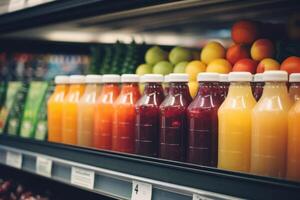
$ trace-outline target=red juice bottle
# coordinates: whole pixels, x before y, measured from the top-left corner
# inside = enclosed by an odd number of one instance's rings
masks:
[[[230,83],[228,79],[228,74],[220,74],[219,77],[219,95],[222,102],[224,101],[228,93],[228,90]]]
[[[139,80],[139,76],[134,74],[124,74],[121,76],[122,88],[119,96],[116,100],[113,107],[113,115],[112,146],[112,150],[117,151],[128,153],[134,153],[135,121],[136,116],[135,105],[140,97],[139,89],[138,84]]]
[[[158,156],[158,151],[159,129],[159,106],[164,99],[164,92],[161,84],[163,81],[163,76],[156,74],[147,74],[141,77],[141,82],[145,82],[145,87],[143,95],[136,104],[136,117],[135,140],[135,153],[142,155],[156,157]]]
[[[168,76],[170,75],[165,75],[164,78],[164,95],[167,96],[169,92],[170,84],[169,86],[169,81]]]
[[[289,85],[290,83],[289,90],[289,95],[293,103],[299,100],[300,100],[300,73],[292,73],[289,78]]]
[[[188,162],[197,164],[201,165],[217,167],[218,156],[218,109],[221,103],[221,99],[219,97],[219,91],[218,87],[219,75],[218,73],[200,73],[197,78],[199,83],[199,89],[197,95],[193,101],[189,106],[187,111],[188,125],[188,137],[187,160]]]
[[[263,91],[264,83],[263,78],[263,74],[261,73],[257,73],[259,74],[255,74],[254,77],[253,81],[254,85],[253,91],[253,95],[257,102],[259,100],[262,95]]]
[[[192,102],[192,97],[190,96],[189,89],[187,84],[188,80],[188,74],[169,74],[170,87],[169,94],[165,99],[160,106],[160,140],[159,147],[160,151],[159,155],[161,158],[178,161],[186,161],[187,132],[187,118],[186,112],[188,105]]]

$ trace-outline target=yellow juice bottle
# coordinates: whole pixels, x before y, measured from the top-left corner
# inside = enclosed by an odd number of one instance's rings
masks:
[[[100,92],[101,75],[87,75],[85,81],[86,79],[86,84],[85,91],[78,104],[78,111],[77,132],[77,144],[83,146],[92,147],[93,145],[94,120],[94,116],[96,108],[96,102]]]
[[[297,101],[290,110],[288,116],[288,142],[287,147],[288,145],[287,160],[287,179],[293,180],[300,181],[300,146],[299,148],[300,142],[300,101]]]
[[[62,134],[62,116],[63,102],[66,95],[68,91],[69,85],[69,77],[67,76],[56,76],[55,78],[55,82],[56,86],[54,92],[50,97],[47,103],[47,115],[48,121],[47,119],[48,127],[48,141],[53,142],[61,142]]]
[[[266,71],[263,75],[263,79],[265,84],[262,96],[257,104],[254,108],[252,114],[252,135],[251,158],[251,172],[260,175],[278,177],[285,177],[286,169],[287,138],[288,128],[288,112],[291,106],[291,101],[288,95],[286,83],[288,79],[288,74],[283,71]]]
[[[231,83],[229,89],[228,94],[224,102],[220,107],[218,112],[219,126],[219,135],[218,164],[218,168],[229,170],[237,171],[248,172],[250,168],[250,157],[251,135],[251,114],[252,110],[256,103],[256,102],[252,94],[250,83],[252,79],[251,73],[247,72],[231,72],[229,75],[229,80]]]
[[[62,142],[65,144],[69,144],[76,145],[77,143],[77,111],[78,105],[77,105],[84,91],[85,87],[85,76],[79,75],[72,75],[69,80],[70,84],[69,92],[68,93],[64,100],[63,105],[62,126]]]
[[[290,85],[289,90],[289,95],[292,101],[295,102],[299,100],[300,100],[300,73],[292,73],[290,76],[289,81]]]

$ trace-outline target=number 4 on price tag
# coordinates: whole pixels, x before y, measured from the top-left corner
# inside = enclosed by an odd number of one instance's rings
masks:
[[[133,181],[132,187],[132,191],[131,200],[151,200],[152,196],[152,186],[151,184],[135,181]]]

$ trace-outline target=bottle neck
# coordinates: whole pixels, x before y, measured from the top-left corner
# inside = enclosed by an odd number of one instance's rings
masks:
[[[74,84],[70,85],[70,87],[69,91],[71,92],[75,92],[78,91],[83,92],[83,91],[85,87],[85,85],[83,84]]]
[[[287,97],[288,93],[286,82],[266,82],[264,86],[264,88],[262,98],[267,96],[271,96],[286,95]]]
[[[163,94],[163,89],[161,83],[146,83],[144,91],[144,94],[149,94],[153,93],[157,92],[155,93],[159,93]]]
[[[198,91],[197,96],[210,95],[216,95],[217,93],[219,84],[216,82],[200,82],[199,85],[199,87]]]
[[[250,86],[250,82],[231,82],[229,87],[228,96],[242,96],[251,94],[252,96],[252,90]]]
[[[55,93],[65,92],[67,90],[68,86],[69,85],[63,84],[59,84],[57,85],[56,85],[55,89]]]
[[[192,99],[190,95],[189,90],[187,83],[183,82],[172,82],[171,84],[170,82],[169,95],[177,95],[179,94],[184,96],[190,99]]]
[[[87,84],[85,88],[85,92],[89,92],[96,91],[99,89],[100,85],[99,84],[91,83],[92,84]]]
[[[290,84],[290,88],[300,88],[300,82],[291,82]]]
[[[117,83],[105,83],[102,88],[102,92],[106,93],[116,89],[119,89],[119,84]]]
[[[134,91],[138,90],[138,83],[123,83],[122,86],[121,92],[123,93],[132,92],[136,92]]]

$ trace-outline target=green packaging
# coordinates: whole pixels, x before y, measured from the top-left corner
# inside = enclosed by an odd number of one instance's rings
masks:
[[[24,138],[34,138],[34,136],[38,120],[38,115],[40,111],[41,105],[43,101],[48,86],[47,82],[34,81],[30,83],[28,94],[26,98],[26,102],[22,120],[20,132],[20,136]]]
[[[22,85],[22,83],[20,82],[9,82],[8,87],[6,93],[5,103],[0,112],[0,134],[3,134],[9,117],[9,113],[10,113],[13,106],[14,102],[16,102],[16,96]]]

